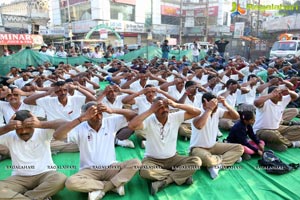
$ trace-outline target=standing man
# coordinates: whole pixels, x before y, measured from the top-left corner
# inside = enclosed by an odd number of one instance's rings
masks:
[[[64,188],[66,177],[64,174],[55,171],[56,167],[51,157],[50,144],[53,134],[53,129],[56,129],[66,121],[62,120],[59,120],[43,122],[40,121],[27,110],[21,110],[16,112],[8,124],[0,128],[0,144],[9,148],[11,156],[12,162],[11,168],[13,169],[12,176],[4,180],[0,181],[0,199],[46,199],[57,193],[59,191]]]
[[[128,127],[133,130],[143,130],[146,136],[145,153],[145,157],[142,162],[142,167],[139,174],[144,178],[155,181],[151,183],[151,194],[153,195],[168,185],[174,182],[178,185],[186,184],[189,185],[193,184],[192,176],[195,171],[201,167],[201,161],[199,158],[192,156],[181,156],[177,154],[176,149],[179,125],[184,121],[192,118],[200,114],[200,110],[199,109],[189,105],[175,103],[171,100],[161,97],[157,97],[152,104],[150,108],[130,121]],[[169,113],[169,106],[184,110],[174,113]]]
[[[134,159],[122,162],[116,162],[115,145],[115,133],[121,128],[126,126],[128,120],[130,120],[137,115],[136,113],[127,109],[112,109],[102,104],[98,104],[95,102],[89,102],[82,107],[82,115],[74,120],[64,124],[54,134],[54,139],[63,139],[68,138],[68,142],[72,142],[78,144],[80,152],[80,171],[67,179],[66,183],[66,187],[70,190],[89,193],[89,200],[101,199],[105,194],[107,192],[111,190],[118,193],[120,195],[125,195],[124,184],[130,181],[140,167],[142,165],[138,159]],[[120,114],[107,118],[103,118],[103,112],[106,112],[110,114]]]
[[[170,48],[168,44],[168,40],[164,40],[164,42],[161,47],[162,53],[162,58],[168,60],[168,55],[170,51]]]
[[[199,61],[199,53],[200,47],[198,47],[198,45],[196,41],[193,42],[192,50],[193,62],[194,62],[198,63]]]
[[[221,40],[216,41],[215,44],[217,45],[218,49],[218,51],[221,57],[222,56],[224,59],[224,55],[226,47],[229,42],[230,41],[228,41],[223,38],[221,38]]]

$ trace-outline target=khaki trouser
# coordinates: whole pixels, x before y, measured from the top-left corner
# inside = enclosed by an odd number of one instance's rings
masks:
[[[9,156],[10,156],[10,154],[9,150],[6,146],[2,145],[0,145],[0,155]]]
[[[190,138],[191,136],[191,123],[182,123],[179,128],[178,133],[180,136],[186,137]]]
[[[5,180],[0,181],[0,199],[28,199],[42,200],[53,195],[57,193],[64,188],[65,181],[67,177],[63,174],[55,171],[50,171],[41,174],[30,176],[20,176],[16,175],[10,177]]]
[[[203,166],[210,167],[215,166],[221,164],[225,167],[228,166],[232,166],[242,155],[244,151],[244,150],[243,146],[239,144],[223,143],[216,143],[213,147],[209,148],[204,148],[196,147],[192,148],[190,154],[194,156],[197,156],[202,160]]]
[[[219,121],[219,128],[223,129],[224,130],[229,130],[233,127],[234,123],[231,119],[221,118]]]
[[[165,159],[157,159],[148,157],[143,159],[142,163],[142,167],[140,171],[140,176],[146,179],[154,180],[155,181],[159,180],[163,180],[169,177],[177,184],[180,185],[184,183],[191,176],[192,176],[195,171],[200,168],[202,162],[201,161],[198,157],[192,156],[184,156],[176,155],[172,157]]]
[[[106,181],[111,181],[114,186],[118,187],[130,181],[131,179],[139,169],[142,163],[137,159],[133,159],[127,161],[113,164],[107,169],[102,170],[92,169],[82,169],[77,173],[68,178],[65,185],[69,190],[83,192],[89,192],[103,189]]]
[[[146,140],[146,135],[143,130],[135,130],[135,132],[134,132],[138,139],[142,140]]]
[[[73,143],[68,143],[64,141],[56,140],[52,140],[50,144],[51,146],[51,151],[52,153],[65,152],[79,152],[79,148],[77,144]]]
[[[290,121],[294,118],[299,114],[299,112],[297,108],[288,108],[284,110],[282,118],[283,121]]]
[[[278,129],[277,130],[263,129],[257,131],[256,133],[259,138],[264,141],[268,144],[272,143],[273,144],[279,144],[277,145],[283,144],[289,146],[287,147],[291,147],[292,145],[291,141],[299,141],[300,139],[300,126],[286,126],[280,125]]]

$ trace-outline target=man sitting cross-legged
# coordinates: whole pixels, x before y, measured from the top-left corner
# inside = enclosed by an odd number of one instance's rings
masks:
[[[179,126],[184,121],[192,118],[200,114],[200,110],[192,106],[183,104],[176,103],[162,97],[157,97],[153,102],[150,108],[134,118],[129,122],[128,127],[134,130],[143,130],[146,136],[145,151],[145,157],[142,162],[142,167],[139,174],[144,178],[155,181],[151,183],[151,194],[153,195],[166,186],[174,182],[178,185],[187,184],[193,184],[192,176],[195,171],[201,167],[201,160],[194,156],[181,156],[176,154],[176,148]],[[169,114],[169,105],[174,108],[184,110]]]
[[[68,138],[68,142],[73,142],[78,144],[80,152],[80,171],[67,179],[66,186],[70,190],[82,192],[89,192],[89,200],[100,199],[105,195],[105,193],[111,190],[116,192],[120,195],[125,195],[124,184],[131,180],[131,179],[138,170],[141,164],[137,158],[122,162],[116,162],[115,145],[115,135],[116,131],[127,125],[127,121],[133,118],[136,114],[135,112],[127,109],[113,109],[95,102],[89,102],[82,107],[83,114],[74,120],[64,124],[63,126],[59,127],[54,134],[54,138],[62,140],[63,139]],[[103,118],[103,112],[106,112],[110,114],[120,114],[107,118]]]

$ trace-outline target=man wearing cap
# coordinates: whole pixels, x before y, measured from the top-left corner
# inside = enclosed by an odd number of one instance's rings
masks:
[[[39,52],[39,53],[44,55],[48,55],[47,52],[47,45],[45,44],[44,43],[41,47],[40,51]]]

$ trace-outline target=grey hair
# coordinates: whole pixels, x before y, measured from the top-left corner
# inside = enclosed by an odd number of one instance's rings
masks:
[[[97,102],[95,101],[91,101],[87,103],[83,105],[82,105],[81,109],[81,113],[85,113],[89,107],[90,108],[92,106],[97,105]]]

